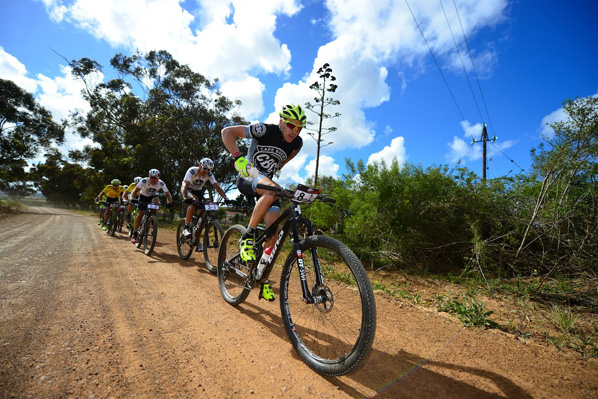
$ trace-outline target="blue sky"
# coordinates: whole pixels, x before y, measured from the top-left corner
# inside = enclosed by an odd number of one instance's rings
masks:
[[[106,67],[114,54],[164,49],[196,71],[212,79],[218,78],[224,95],[244,101],[240,111],[248,120],[275,122],[277,109],[289,102],[304,104],[315,96],[308,86],[317,79],[316,70],[328,61],[340,87],[333,95],[342,105],[328,109],[343,116],[328,121],[339,130],[325,137],[334,144],[323,148],[319,174],[338,176],[345,172],[345,158],[368,162],[394,159],[427,166],[459,163],[482,175],[482,143],[471,145],[472,138],[480,139],[482,123],[487,123],[489,136],[498,136],[497,142],[488,144],[488,178],[503,176],[530,168],[530,150],[542,141],[546,123],[562,118],[561,104],[565,99],[598,94],[598,5],[595,1],[471,0],[252,0],[101,0],[0,0],[0,77],[12,80],[31,93],[58,119],[65,118],[70,110],[87,108],[80,95],[81,83],[73,80],[65,63],[52,49],[69,59],[92,58]],[[281,182],[302,182],[312,173],[315,165],[315,141],[303,133],[304,149],[283,171]],[[90,144],[69,133],[65,150]],[[107,67],[99,79],[109,79],[111,70]]]

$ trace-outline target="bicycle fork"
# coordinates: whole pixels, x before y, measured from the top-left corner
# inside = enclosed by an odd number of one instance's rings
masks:
[[[313,295],[308,286],[303,258],[303,252],[301,249],[301,244],[297,227],[297,222],[301,214],[301,210],[299,204],[295,203],[289,218],[291,222],[293,238],[293,246],[297,256],[297,266],[299,273],[303,294],[303,301],[307,304],[320,304],[328,301],[332,303],[331,293],[324,287],[317,250],[316,248],[311,248],[310,251],[316,279],[313,290]],[[303,219],[308,229],[308,237],[312,237],[313,231],[312,226],[309,220]]]

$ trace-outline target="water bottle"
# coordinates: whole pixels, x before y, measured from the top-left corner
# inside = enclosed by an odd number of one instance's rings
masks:
[[[249,178],[257,178],[260,174],[259,170],[252,164],[250,163],[248,163],[246,168],[248,175]]]
[[[273,247],[267,247],[264,251],[257,267],[256,273],[255,274],[256,280],[260,280],[262,276],[263,272],[266,267],[267,264],[270,260],[270,256],[272,252]]]

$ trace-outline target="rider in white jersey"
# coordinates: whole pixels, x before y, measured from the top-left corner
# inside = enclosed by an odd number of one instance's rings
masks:
[[[136,243],[138,234],[137,230],[141,222],[142,217],[147,209],[147,205],[151,202],[158,205],[159,204],[159,200],[157,196],[158,191],[163,191],[167,199],[167,207],[172,207],[172,197],[165,183],[159,178],[160,172],[156,169],[150,169],[148,178],[143,178],[136,186],[131,196],[134,197],[139,194],[138,213],[134,223],[134,231],[131,238],[131,243]]]
[[[213,161],[207,157],[200,160],[198,167],[190,167],[187,171],[181,185],[181,192],[183,199],[192,198],[199,203],[203,203],[203,192],[206,181],[209,181],[222,198],[228,201],[226,194],[223,189],[219,186],[215,177],[211,171],[214,166]],[[192,230],[191,220],[196,209],[196,205],[192,205],[187,208],[185,221],[186,225],[182,235],[189,236]],[[202,215],[205,209],[197,209],[197,214]],[[198,245],[198,250],[202,250]]]

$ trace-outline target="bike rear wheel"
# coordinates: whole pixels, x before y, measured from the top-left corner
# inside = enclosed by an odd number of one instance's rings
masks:
[[[227,303],[235,306],[243,302],[249,294],[251,289],[247,284],[251,281],[249,275],[249,269],[245,262],[241,260],[239,253],[240,251],[239,242],[246,229],[240,225],[233,225],[225,233],[220,244],[217,271],[219,288],[223,297]]]
[[[224,231],[218,220],[211,220],[207,219],[204,228],[203,240],[204,258],[206,266],[209,272],[213,274],[217,274],[217,270],[219,251],[220,244],[222,241],[224,235]]]
[[[183,218],[180,222],[177,228],[176,239],[177,248],[179,255],[181,259],[186,260],[190,257],[193,251],[195,238],[193,235],[188,237],[183,237],[183,231],[185,227],[185,221]]]
[[[316,372],[330,376],[339,376],[350,372],[360,367],[371,349],[374,339],[376,327],[376,306],[371,283],[361,262],[349,248],[336,239],[325,236],[313,236],[301,241],[302,257],[308,286],[312,295],[320,297],[322,301],[316,304],[305,304],[297,263],[297,254],[292,250],[283,267],[280,285],[281,312],[286,331],[295,349],[303,361]],[[316,250],[323,278],[323,285],[317,287],[312,250]]]
[[[151,215],[147,220],[144,237],[144,252],[146,255],[150,255],[154,248],[156,242],[158,231],[158,220],[156,215]]]

